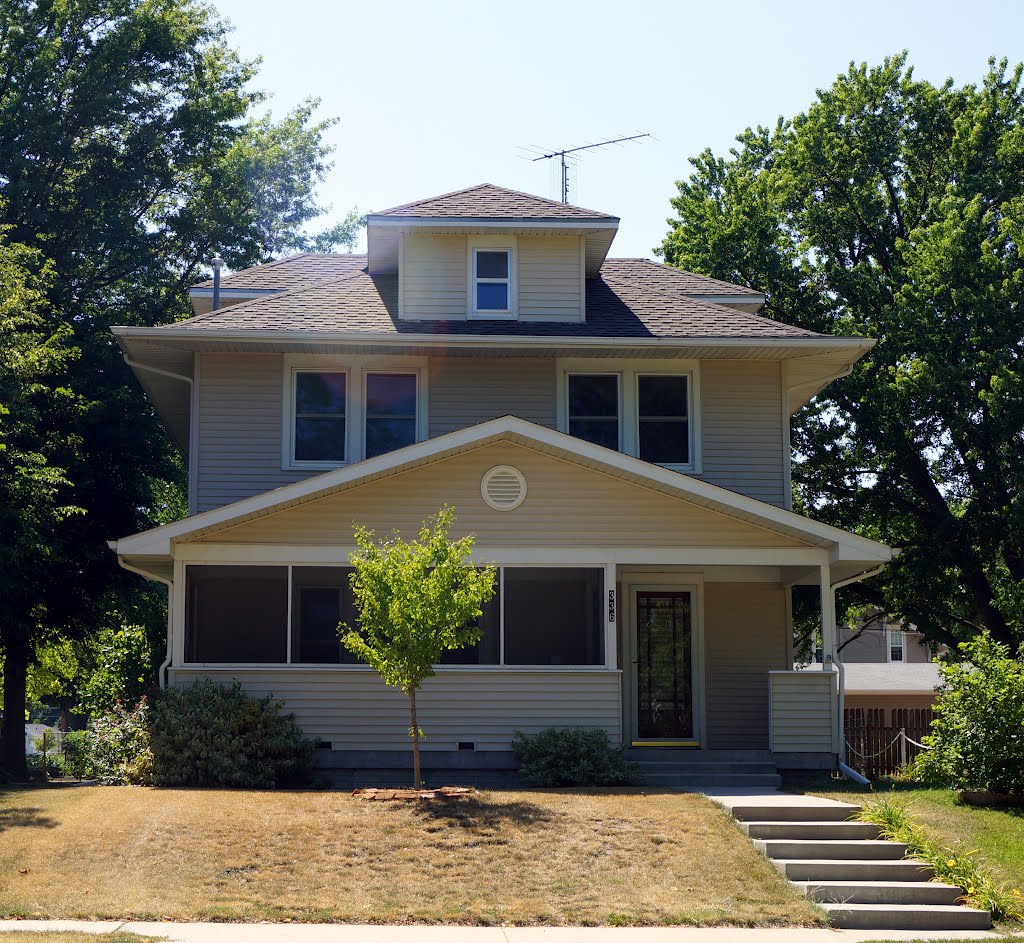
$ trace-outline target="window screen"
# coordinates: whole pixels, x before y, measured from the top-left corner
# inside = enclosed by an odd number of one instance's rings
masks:
[[[285,663],[287,656],[287,622],[288,572],[286,567],[189,565],[186,570],[186,597],[185,656],[187,661],[201,663]]]
[[[509,307],[509,284],[510,254],[508,250],[478,250],[474,253],[475,267],[475,310],[480,311],[507,311]]]
[[[350,567],[294,567],[292,571],[292,647],[291,658],[293,663],[320,664],[347,664],[358,663],[358,659],[342,646],[339,638],[338,627],[341,622],[355,626],[357,619],[353,596],[349,582]]]
[[[297,461],[345,462],[346,419],[346,374],[342,372],[297,371],[295,375],[295,408],[294,457]]]
[[[510,567],[504,569],[504,621],[505,663],[523,665],[594,665],[603,663],[603,611],[601,607],[603,570],[594,568],[528,568]]]
[[[649,462],[663,464],[689,464],[688,397],[686,376],[672,376],[642,375],[637,377],[639,424],[638,432],[639,448],[639,457]]]
[[[443,665],[466,664],[497,665],[500,661],[500,613],[501,609],[500,592],[497,585],[499,577],[495,576],[496,592],[489,602],[482,606],[482,614],[477,623],[483,628],[483,635],[477,644],[456,650],[450,650],[443,653],[440,661]]]
[[[573,374],[568,376],[568,408],[569,434],[616,451],[619,447],[619,387],[617,375],[595,375]]]
[[[413,374],[370,374],[366,375],[366,459],[413,444],[416,440],[417,375]]]

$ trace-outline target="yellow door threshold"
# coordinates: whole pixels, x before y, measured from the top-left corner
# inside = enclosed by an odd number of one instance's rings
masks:
[[[682,747],[689,748],[700,748],[700,742],[695,740],[636,740],[631,742],[631,747],[659,747],[678,748]]]

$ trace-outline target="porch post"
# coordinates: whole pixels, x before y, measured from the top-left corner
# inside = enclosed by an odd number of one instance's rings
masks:
[[[617,565],[613,563],[606,563],[604,568],[605,610],[605,667],[611,670],[617,668],[618,658],[617,632],[616,627],[619,614],[619,602],[617,594]]]
[[[833,666],[838,663],[837,648],[837,632],[834,594],[832,590],[830,564],[824,562],[820,567],[820,597],[823,662],[823,670],[833,672]],[[839,755],[842,750],[842,717],[837,684],[833,706],[836,716],[833,726],[833,752]],[[842,669],[839,665],[835,670],[841,673]],[[837,683],[841,684],[841,680],[837,679]]]

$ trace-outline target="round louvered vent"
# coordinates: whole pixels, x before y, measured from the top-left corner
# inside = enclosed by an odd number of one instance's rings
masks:
[[[484,500],[491,508],[501,511],[509,511],[518,507],[526,497],[527,487],[525,478],[518,469],[507,465],[498,465],[486,472],[481,481],[481,493]]]

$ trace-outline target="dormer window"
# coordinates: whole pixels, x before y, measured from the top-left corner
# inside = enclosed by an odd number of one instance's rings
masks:
[[[489,241],[470,245],[470,293],[469,303],[470,317],[485,319],[511,319],[516,317],[514,273],[515,263],[513,248],[508,245],[494,244]]]

